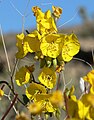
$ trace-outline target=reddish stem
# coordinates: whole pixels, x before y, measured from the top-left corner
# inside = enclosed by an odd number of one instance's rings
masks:
[[[1,90],[3,90],[5,86],[6,85],[2,85],[1,88]]]
[[[64,92],[64,97],[65,105],[67,116],[66,118],[70,118],[68,111],[68,97],[66,96],[66,92]]]
[[[15,94],[15,96],[11,104],[5,113],[1,120],[4,120],[7,115],[10,111],[13,106],[14,105],[17,98],[18,94]]]
[[[60,89],[59,88],[60,80],[60,74],[59,72],[58,83],[57,81],[57,86],[56,90]]]

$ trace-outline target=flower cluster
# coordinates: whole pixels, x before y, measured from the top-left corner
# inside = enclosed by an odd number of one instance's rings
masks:
[[[64,107],[64,96],[62,92],[60,90],[52,91],[51,90],[56,87],[57,81],[57,72],[61,72],[63,70],[64,64],[65,62],[69,62],[73,57],[75,55],[79,52],[80,46],[80,44],[77,37],[74,33],[70,34],[59,34],[56,25],[56,18],[57,20],[60,16],[62,12],[62,9],[58,7],[52,6],[53,11],[52,14],[50,10],[49,10],[44,13],[44,12],[40,11],[42,10],[38,7],[36,6],[32,8],[32,12],[33,11],[35,18],[36,16],[37,29],[32,32],[25,35],[24,33],[18,34],[17,37],[17,44],[18,52],[16,53],[16,57],[17,59],[21,59],[25,57],[28,53],[34,54],[35,56],[34,58],[38,60],[39,60],[41,70],[37,80],[35,80],[33,74],[34,70],[34,66],[25,66],[20,68],[19,71],[16,72],[15,78],[17,85],[21,86],[25,84],[27,85],[26,91],[26,95],[29,100],[33,102],[29,104],[28,103],[27,107],[32,115],[35,115],[43,113],[47,114],[51,113],[55,113],[60,109],[58,108]]]

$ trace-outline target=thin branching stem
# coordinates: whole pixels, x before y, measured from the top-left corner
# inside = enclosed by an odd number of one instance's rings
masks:
[[[9,93],[8,95],[6,94],[3,95],[8,98],[11,103],[12,103]],[[13,108],[16,114],[20,114],[19,113],[13,104]]]
[[[64,98],[66,111],[67,116],[66,117],[67,119],[70,118],[68,110],[68,98],[65,91],[64,92]]]
[[[10,4],[17,12],[19,14],[22,16],[24,15],[17,9],[13,3],[9,0]]]
[[[64,86],[63,91],[65,91],[66,85],[64,73],[64,71],[62,71],[63,82]]]
[[[9,60],[7,51],[5,43],[3,34],[1,25],[0,24],[0,28],[2,40],[3,45],[6,58],[8,67],[9,72],[11,73],[11,69]],[[13,84],[13,80],[11,78],[11,82],[12,88],[14,85]]]
[[[2,41],[3,45],[6,58],[8,67],[9,72],[11,72],[11,69],[9,60],[7,51],[5,43],[3,34],[1,24],[0,25],[0,30]]]
[[[84,60],[80,58],[75,58],[75,57],[72,59],[76,60],[86,63],[93,71],[93,68],[91,64]]]
[[[18,95],[19,94],[15,94],[15,96],[11,104],[1,119],[2,120],[4,120],[7,115],[8,114],[15,103],[17,99]]]
[[[0,84],[6,84],[14,95],[16,94],[7,81],[0,81]],[[25,106],[25,105],[17,96],[17,99],[21,104]]]
[[[52,5],[52,3],[41,3],[42,6]]]
[[[79,9],[77,9],[75,13],[72,17],[72,18],[67,21],[61,25],[56,28],[58,28],[62,27],[66,24],[72,21],[77,15],[79,11]]]
[[[16,59],[16,61],[14,65],[13,71],[11,73],[11,81],[15,80],[14,79],[14,76],[16,71],[19,60],[20,59]],[[12,82],[12,88],[14,91],[14,84]]]
[[[60,72],[58,78],[57,86],[56,90],[60,89],[59,88],[60,82],[60,75],[61,77]]]

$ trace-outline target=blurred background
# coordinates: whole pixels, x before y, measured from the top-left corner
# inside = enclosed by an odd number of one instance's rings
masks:
[[[8,54],[11,69],[13,69],[15,62],[15,54],[17,51],[16,44],[15,46],[16,40],[16,34],[20,34],[22,31],[23,24],[24,26],[24,30],[28,30],[30,32],[35,29],[36,29],[36,20],[31,10],[32,6],[39,6],[43,11],[44,12],[49,9],[52,10],[52,5],[61,7],[63,10],[63,12],[60,18],[57,22],[57,27],[60,33],[70,33],[74,32],[77,36],[79,40],[81,45],[81,49],[79,53],[77,54],[73,60],[66,64],[64,74],[66,82],[66,83],[70,81],[71,80],[70,84],[68,85],[69,89],[72,85],[75,85],[75,95],[76,93],[78,98],[79,97],[81,93],[79,82],[81,77],[87,74],[91,69],[90,65],[94,66],[94,56],[93,52],[94,48],[94,0],[67,0],[45,0],[47,1],[41,0],[33,0],[35,1],[29,0],[0,0],[0,23],[4,37],[5,42]],[[6,59],[2,42],[1,38],[1,34],[0,36],[0,80],[5,80],[10,81],[10,78],[7,65]],[[3,113],[5,113],[6,109],[9,105],[10,101],[9,100],[6,104],[6,100],[7,99],[3,98],[3,103],[1,100],[0,103],[0,119]],[[20,61],[19,66],[32,64],[35,62],[33,60],[29,55],[22,60]],[[9,116],[5,119],[7,120],[13,120],[14,118],[14,111],[10,111],[13,112],[7,115]],[[36,77],[37,76],[39,72],[39,68],[37,72],[36,70],[35,73]],[[61,85],[60,89],[63,89],[63,85]],[[37,63],[36,66],[38,69],[39,67]],[[18,91],[19,89],[20,88],[15,85],[17,87]],[[21,106],[19,109],[22,110]],[[61,80],[61,84],[63,84],[62,82]],[[18,93],[21,94],[21,92]]]

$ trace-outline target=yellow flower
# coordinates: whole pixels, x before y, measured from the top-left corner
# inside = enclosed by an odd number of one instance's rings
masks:
[[[56,92],[48,94],[46,93],[36,94],[35,98],[37,103],[40,102],[42,103],[43,111],[44,112],[54,112],[58,109],[57,108],[62,106],[63,104],[64,106],[63,102],[64,104],[64,101],[61,91],[56,91]]]
[[[87,116],[89,111],[89,107],[91,106],[85,106],[84,103],[83,103],[79,100],[77,101],[78,107],[78,114],[80,119],[85,119]]]
[[[62,56],[63,60],[67,62],[71,60],[75,54],[76,55],[79,51],[80,47],[80,45],[77,38],[75,34],[69,34],[71,35],[66,35],[65,38],[64,44],[62,48]]]
[[[45,14],[44,14],[38,6],[34,6],[33,8],[32,6],[32,10],[35,16],[36,16],[37,22],[38,22],[42,19],[43,19]]]
[[[58,107],[62,107],[64,104],[64,100],[62,92],[58,90],[57,92],[56,90],[50,98],[50,102],[51,102],[53,106]]]
[[[4,91],[0,89],[0,99],[1,101],[1,97],[4,95]]]
[[[54,112],[55,110],[55,108],[54,108],[49,100],[41,100],[41,101],[29,104],[28,107],[29,110],[32,115],[41,114],[43,112]]]
[[[24,58],[22,57],[26,56],[27,52],[28,53],[27,49],[24,49],[23,46],[25,38],[25,37],[24,33],[20,33],[22,34],[18,34],[16,37],[17,41],[16,45],[18,49],[18,53],[17,51],[16,56],[18,58]]]
[[[37,32],[39,31],[35,31],[31,33],[26,36],[25,42],[27,42],[29,46],[30,51],[29,49],[28,52],[32,52],[30,53],[40,51],[40,40],[38,40],[42,38],[41,37],[39,33]]]
[[[17,73],[16,71],[15,79],[18,86],[20,86],[29,82],[30,78],[30,76],[31,72],[29,71],[27,67],[21,67]]]
[[[94,103],[93,98],[94,100],[94,94],[88,93],[89,94],[85,94],[81,97],[81,101],[84,105],[87,110],[87,113],[85,118],[88,120],[93,120],[94,118],[94,113],[93,115],[94,111]],[[80,107],[80,106],[79,105],[79,107]],[[85,111],[84,112],[85,114]]]
[[[32,10],[34,14],[34,16],[39,16],[37,15],[38,11],[38,10],[42,10],[37,6],[33,6],[35,7],[32,7]]]
[[[43,107],[43,102],[41,101],[39,102],[37,102],[29,104],[28,107],[27,107],[32,115],[41,114],[42,110],[43,112],[44,105]]]
[[[46,91],[45,87],[39,84],[35,83],[31,83],[29,87],[27,87],[26,91],[26,95],[29,99],[33,99],[36,98],[36,95],[42,93],[46,93]]]
[[[55,70],[54,72],[51,68],[45,67],[44,67],[41,72],[38,78],[40,82],[48,88],[51,89],[55,86],[56,82],[56,75]]]
[[[33,7],[32,9],[34,13],[34,14],[36,17],[37,25],[37,29],[42,36],[46,35],[44,34],[53,33],[57,31],[57,30],[54,20],[51,15],[51,14],[50,10],[49,10],[44,13],[42,12],[40,8],[36,7]]]
[[[60,17],[62,13],[62,8],[54,6],[52,6],[53,14],[55,17],[60,18]]]
[[[36,97],[36,101],[39,102],[40,101],[41,103],[42,101],[43,111],[48,112],[54,112],[56,109],[52,104],[50,100],[50,99],[52,95],[53,94],[47,94],[43,93],[41,94],[37,94]]]
[[[94,70],[91,70],[87,75],[83,77],[84,80],[90,83],[91,87],[90,85],[90,91],[93,95],[94,93]]]
[[[82,100],[77,100],[75,96],[71,96],[71,97],[68,101],[68,112],[71,118],[75,118],[80,120],[81,119],[82,120],[88,117],[89,113],[89,110],[90,106],[86,106],[86,104],[84,104]]]
[[[45,111],[48,112],[52,112],[52,113],[56,110],[53,106],[50,101],[45,101]]]
[[[18,52],[16,54],[17,59],[18,58],[22,58],[26,56],[28,52],[32,53],[35,52],[40,51],[40,41],[39,40],[41,37],[37,31],[35,31],[31,33],[26,36],[22,33],[23,34],[17,35],[17,44],[16,44],[18,48]]]
[[[62,39],[64,39],[64,36],[60,37],[62,36],[58,34],[49,34],[51,35],[47,35],[46,37],[43,37],[40,47],[41,50],[43,55],[46,56],[48,56],[52,58],[56,58],[60,53],[62,48]]]
[[[36,102],[41,102],[42,103],[43,111],[44,112],[53,112],[57,110],[57,106],[58,107],[62,106],[64,101],[63,102],[63,98],[62,95],[60,91],[58,91],[54,92],[52,95],[52,93],[48,94],[46,93],[36,94],[35,100],[36,98]]]

